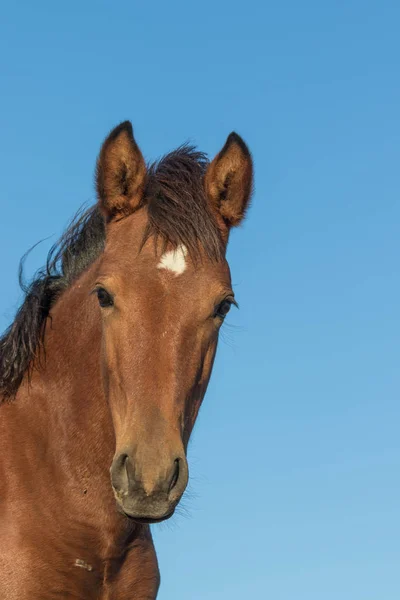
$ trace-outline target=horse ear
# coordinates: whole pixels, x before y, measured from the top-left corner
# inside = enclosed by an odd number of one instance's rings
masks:
[[[224,147],[211,163],[206,171],[205,182],[206,192],[210,201],[212,208],[217,215],[218,220],[228,228],[239,225],[243,219],[250,200],[253,184],[253,170],[251,154],[243,139],[233,131],[228,137]]]
[[[129,121],[125,121],[113,129],[103,144],[97,163],[96,182],[99,206],[105,216],[109,220],[116,216],[123,216],[133,212],[141,205],[146,179],[146,165],[140,150],[134,138],[132,126]]]

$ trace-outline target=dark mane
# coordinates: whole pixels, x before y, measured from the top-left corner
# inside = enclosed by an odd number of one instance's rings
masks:
[[[50,250],[45,266],[38,271],[30,284],[26,285],[23,279],[23,258],[20,263],[19,274],[20,285],[25,294],[24,300],[13,322],[0,339],[0,394],[5,398],[12,398],[16,394],[25,374],[31,372],[35,359],[39,358],[44,339],[47,317],[56,300],[103,251],[105,242],[105,223],[98,209],[96,205],[83,212],[79,211],[60,239]],[[149,218],[149,222],[142,244],[151,236],[160,237],[164,243],[176,247],[181,244],[185,245],[194,259],[199,256],[200,246],[211,260],[219,260],[223,254],[223,245],[217,224],[209,210],[203,186],[204,173],[208,163],[206,155],[196,151],[193,147],[185,145],[167,155],[159,161],[150,166],[145,197]]]
[[[19,309],[13,322],[0,339],[0,393],[6,398],[14,397],[26,372],[30,372],[33,366],[33,359],[38,356],[43,342],[47,318],[52,307],[59,296],[95,259],[103,251],[105,236],[104,221],[97,208],[93,207],[85,212],[78,213],[66,231],[49,252],[45,266],[37,272],[29,285],[25,284],[23,277],[23,266],[25,257],[21,260],[19,270],[19,283],[25,295],[24,301]]]

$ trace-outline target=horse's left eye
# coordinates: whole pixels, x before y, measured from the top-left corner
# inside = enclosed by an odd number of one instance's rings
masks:
[[[215,312],[215,316],[221,318],[219,319],[224,319],[230,310],[233,303],[233,301],[229,299],[225,299],[217,308]]]
[[[112,296],[103,288],[98,288],[97,291],[97,295],[99,303],[102,308],[111,306],[114,304]]]

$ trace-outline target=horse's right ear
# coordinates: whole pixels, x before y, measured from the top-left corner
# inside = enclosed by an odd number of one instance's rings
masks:
[[[103,144],[97,163],[96,183],[99,206],[108,221],[117,216],[124,216],[133,212],[141,205],[146,181],[146,164],[139,148],[134,138],[132,126],[129,121],[125,121],[113,129]]]

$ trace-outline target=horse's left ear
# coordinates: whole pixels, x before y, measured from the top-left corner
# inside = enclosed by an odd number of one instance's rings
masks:
[[[116,216],[123,216],[134,212],[141,204],[146,181],[146,165],[141,152],[134,138],[132,126],[128,120],[113,129],[103,144],[97,163],[96,182],[99,206],[105,216],[109,220]]]
[[[253,168],[251,155],[247,146],[241,137],[234,132],[229,135],[223,148],[210,164],[205,175],[205,182],[206,192],[212,207],[219,221],[229,228],[240,224],[243,219],[251,197],[253,182]]]

